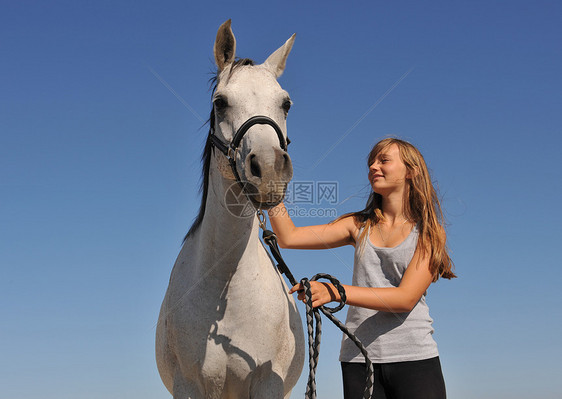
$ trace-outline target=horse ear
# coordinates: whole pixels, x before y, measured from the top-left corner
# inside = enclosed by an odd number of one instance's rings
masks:
[[[217,32],[216,40],[214,46],[214,54],[215,60],[220,72],[228,65],[235,61],[236,40],[231,28],[231,19],[229,19],[220,26]]]
[[[287,58],[292,48],[296,35],[297,34],[293,34],[285,43],[285,44],[278,49],[268,57],[264,64],[269,69],[272,71],[277,78],[281,76],[285,68]]]

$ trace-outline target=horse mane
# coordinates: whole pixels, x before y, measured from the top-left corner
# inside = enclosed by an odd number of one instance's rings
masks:
[[[212,105],[209,119],[205,123],[209,123],[209,129],[205,143],[203,153],[201,159],[203,168],[202,169],[202,176],[200,188],[201,198],[201,202],[198,215],[196,217],[188,232],[183,239],[184,244],[188,237],[196,231],[201,224],[205,213],[209,179],[210,163],[212,151],[212,144],[211,135],[214,131],[215,125],[215,115],[214,108]],[[231,65],[228,77],[230,77],[238,67],[249,65],[250,66],[255,65],[254,61],[248,58],[236,59]],[[215,71],[209,81],[212,88],[211,95],[212,99],[219,81],[219,71]]]

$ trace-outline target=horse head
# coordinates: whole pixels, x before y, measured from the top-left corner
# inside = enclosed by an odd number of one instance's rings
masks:
[[[216,162],[223,177],[229,180],[237,180],[248,199],[258,208],[267,209],[281,202],[293,173],[291,160],[286,150],[287,143],[286,120],[291,104],[289,94],[276,82],[284,70],[286,61],[295,39],[295,34],[288,39],[285,44],[269,56],[263,64],[257,66],[249,59],[235,60],[236,40],[231,29],[231,21],[227,20],[218,30],[214,50],[215,60],[218,68],[216,85],[213,95],[212,132],[213,145],[223,152],[214,151]]]

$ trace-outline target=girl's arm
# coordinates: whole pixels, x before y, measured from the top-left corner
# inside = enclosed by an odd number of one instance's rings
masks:
[[[429,269],[429,256],[421,258],[418,249],[411,260],[398,287],[379,288],[344,285],[346,293],[348,305],[383,311],[399,313],[411,311],[434,279]],[[332,301],[340,301],[340,296],[336,289],[332,284],[314,281],[311,284],[313,307],[317,307]],[[297,284],[289,291],[292,293],[302,290],[301,284]],[[299,292],[298,299],[304,300],[304,292]]]
[[[268,211],[269,218],[274,232],[277,235],[279,246],[283,248],[304,249],[321,249],[332,248],[350,244],[354,246],[357,228],[352,217],[348,217],[329,224],[310,226],[296,227],[292,221],[283,203],[282,203]]]

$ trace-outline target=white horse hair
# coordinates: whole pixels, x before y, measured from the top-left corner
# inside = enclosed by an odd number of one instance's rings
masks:
[[[225,155],[213,148],[208,137],[204,155],[203,196],[199,215],[186,237],[171,274],[169,285],[161,309],[156,332],[156,360],[162,380],[175,399],[259,398],[276,399],[288,398],[301,373],[304,359],[304,338],[299,313],[285,283],[258,237],[259,225],[255,213],[240,212],[255,204],[266,209],[282,200],[288,183],[292,177],[292,164],[272,126],[259,124],[251,127],[244,137],[236,154],[237,171],[243,181],[249,182],[245,193],[235,181]],[[215,59],[218,69],[210,122],[212,132],[225,142],[230,142],[239,126],[252,116],[261,115],[271,118],[280,126],[286,139],[286,117],[290,103],[289,94],[278,85],[277,79],[283,72],[295,35],[258,66],[248,59],[235,61],[236,42],[228,20],[219,27],[214,48]]]

